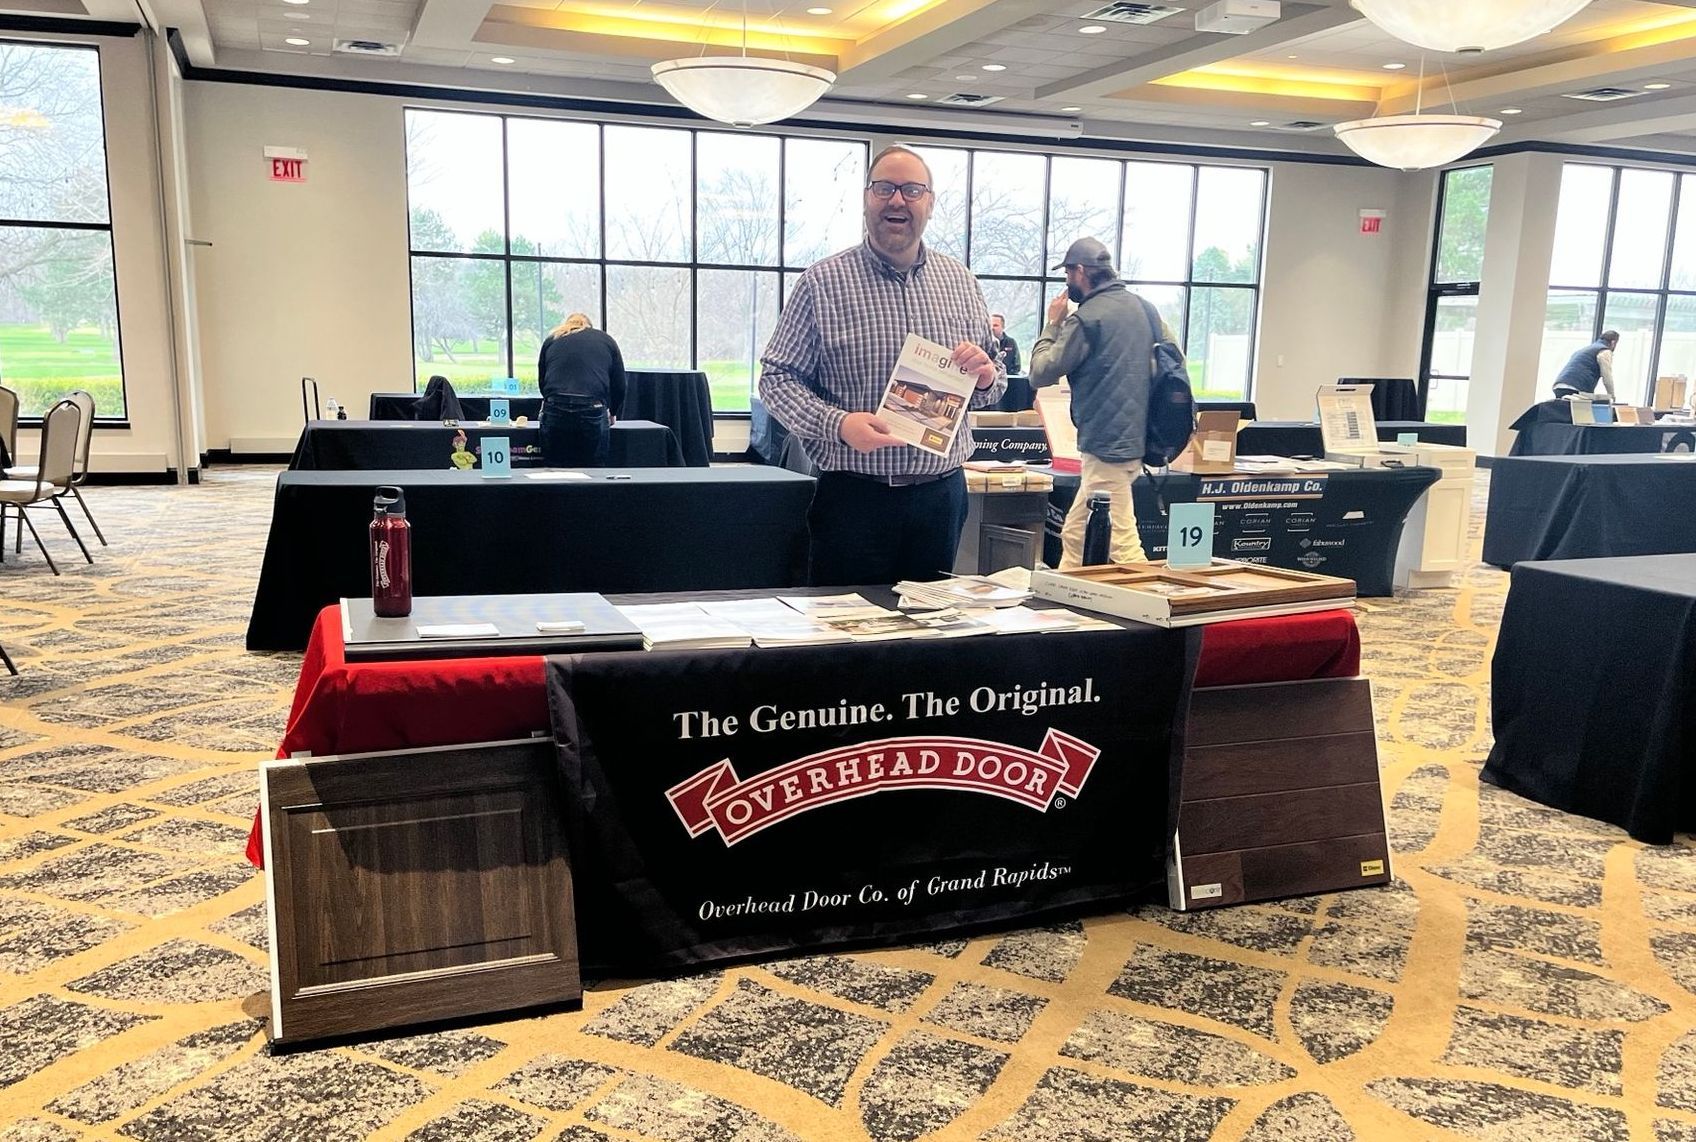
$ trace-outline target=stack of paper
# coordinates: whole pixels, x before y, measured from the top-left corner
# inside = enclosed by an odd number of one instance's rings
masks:
[[[975,608],[996,608],[1017,606],[1033,596],[1030,591],[1000,584],[984,577],[964,576],[926,583],[907,581],[895,585],[903,607],[920,609]]]
[[[1062,609],[1037,610],[1019,606],[977,613],[974,617],[1001,634],[1118,629],[1114,623]]]
[[[898,613],[872,603],[857,593],[824,596],[782,596],[777,600],[810,619],[819,621],[881,617]]]
[[[645,649],[684,650],[732,648],[747,648],[752,640],[747,631],[723,618],[709,614],[698,605],[691,603],[623,605],[616,608],[642,631]]]
[[[709,615],[732,623],[751,636],[755,645],[762,647],[794,646],[850,641],[850,636],[808,616],[778,599],[768,598],[714,601],[701,604],[701,608]]]

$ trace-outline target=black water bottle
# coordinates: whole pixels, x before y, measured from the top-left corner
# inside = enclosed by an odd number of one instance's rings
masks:
[[[1111,508],[1111,498],[1107,492],[1096,492],[1091,495],[1088,504],[1088,515],[1082,557],[1083,566],[1095,566],[1109,563],[1112,537]]]

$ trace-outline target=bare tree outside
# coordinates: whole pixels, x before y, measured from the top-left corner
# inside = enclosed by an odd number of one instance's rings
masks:
[[[0,43],[0,216],[14,224],[0,225],[0,380],[20,394],[23,416],[38,416],[71,390],[85,389],[95,397],[97,416],[120,418],[126,414],[120,359],[98,54],[92,49],[42,44]],[[97,225],[99,229],[65,229],[65,223]]]

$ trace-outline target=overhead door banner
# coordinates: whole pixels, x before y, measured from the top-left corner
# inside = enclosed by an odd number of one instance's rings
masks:
[[[549,690],[571,846],[578,932],[585,974],[623,977],[775,952],[893,942],[1094,905],[1110,907],[1138,899],[1162,882],[1169,778],[1193,634],[1137,626],[1118,630],[719,652],[598,654],[549,659]]]

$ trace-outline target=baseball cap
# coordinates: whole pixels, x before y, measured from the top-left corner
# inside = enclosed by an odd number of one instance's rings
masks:
[[[1057,270],[1072,266],[1095,267],[1112,270],[1112,254],[1101,241],[1091,237],[1078,238],[1071,244],[1062,261],[1052,268]]]

